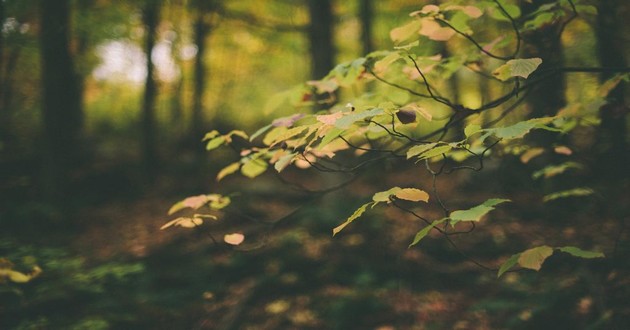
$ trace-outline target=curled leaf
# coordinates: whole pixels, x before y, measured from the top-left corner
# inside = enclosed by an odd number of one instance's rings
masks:
[[[203,219],[196,217],[192,218],[188,217],[180,217],[178,218],[173,220],[163,225],[160,229],[163,230],[172,226],[179,226],[185,228],[193,228],[202,224],[203,224]]]

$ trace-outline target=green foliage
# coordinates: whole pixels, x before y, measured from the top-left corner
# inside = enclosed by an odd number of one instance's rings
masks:
[[[410,13],[410,20],[391,30],[389,36],[395,46],[389,50],[379,50],[336,66],[321,80],[307,82],[270,99],[274,109],[290,103],[298,108],[295,114],[278,118],[259,129],[247,139],[247,134],[237,130],[224,135],[212,130],[206,137],[208,151],[230,143],[234,134],[251,143],[240,151],[240,159],[219,171],[217,181],[239,171],[246,178],[263,176],[271,166],[280,177],[290,168],[311,173],[357,173],[386,159],[395,165],[424,166],[433,180],[431,192],[396,186],[383,191],[371,192],[372,200],[361,205],[343,222],[332,230],[333,237],[377,205],[393,207],[426,224],[415,235],[408,247],[415,246],[434,229],[455,246],[449,235],[470,233],[498,205],[512,200],[500,197],[488,199],[472,208],[451,210],[440,196],[435,181],[443,175],[462,170],[481,171],[487,158],[499,161],[518,154],[523,164],[549,151],[528,136],[537,131],[546,131],[557,137],[564,137],[580,126],[593,125],[599,121],[597,109],[605,102],[604,98],[621,79],[619,75],[600,86],[601,92],[569,104],[554,115],[538,118],[531,118],[517,111],[527,93],[560,68],[549,68],[544,72],[537,71],[543,60],[534,56],[522,57],[523,31],[542,29],[551,24],[568,24],[579,12],[592,13],[592,7],[560,2],[540,6],[537,11],[522,18],[519,6],[510,1],[445,2],[438,5],[430,4]],[[585,251],[573,247],[555,248],[543,244],[513,255],[497,269],[499,277],[517,265],[525,269],[539,270],[547,258],[557,250],[582,258],[603,257],[601,253]],[[449,98],[445,89],[453,75],[460,77],[471,72],[488,81],[495,97],[475,106]],[[546,164],[532,175],[533,179],[548,179],[572,169],[581,169],[582,165],[572,159],[573,149],[559,144],[552,152],[567,159],[558,165]],[[544,202],[566,197],[590,195],[594,192],[586,187],[569,189],[544,196]],[[164,226],[194,227],[201,224],[201,218],[177,218]],[[438,219],[428,219],[419,214],[425,210],[441,211],[445,216]],[[511,26],[513,32],[497,34],[484,26]],[[303,108],[321,102],[316,113],[304,113]],[[457,231],[463,221],[472,227],[469,231]],[[190,205],[195,209],[203,205],[201,200]],[[344,188],[345,183],[333,189],[322,189],[326,192]],[[408,202],[423,202],[422,208]],[[383,84],[374,89],[374,81]],[[174,209],[183,209],[181,202]]]

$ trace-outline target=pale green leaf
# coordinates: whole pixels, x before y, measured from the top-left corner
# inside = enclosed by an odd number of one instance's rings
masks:
[[[535,71],[542,62],[542,59],[538,58],[532,58],[528,59],[518,59],[510,60],[495,70],[493,74],[496,78],[500,80],[505,81],[513,77],[521,77],[526,79],[531,73]]]
[[[318,146],[319,150],[320,149],[324,147],[337,138],[344,132],[344,130],[339,128],[333,127],[325,134]]]
[[[433,148],[421,154],[417,157],[417,160],[429,159],[436,156],[439,156],[448,152],[453,148],[453,146],[449,144],[445,145],[440,145]]]
[[[547,195],[543,197],[543,202],[546,202],[562,198],[572,197],[587,196],[593,194],[594,192],[592,189],[588,188],[573,188],[575,189],[566,190],[553,193]]]
[[[464,132],[465,136],[468,138],[474,134],[482,130],[481,126],[477,124],[470,124],[465,127]]]
[[[257,137],[261,135],[271,128],[273,126],[270,124],[267,125],[259,129],[251,136],[249,140],[252,141],[257,138]]]
[[[413,36],[417,36],[421,24],[419,20],[414,20],[404,25],[393,29],[392,29],[390,33],[390,37],[394,43],[398,44],[408,39]]]
[[[221,170],[219,172],[216,177],[217,182],[218,181],[222,180],[225,176],[232,174],[239,170],[241,165],[240,162],[236,162],[227,166]]]
[[[373,195],[373,201],[376,202],[390,202],[390,196],[394,195],[402,189],[399,187],[394,187],[386,191],[378,192]]]
[[[546,259],[553,254],[553,248],[545,245],[527,250],[522,252],[518,258],[518,262],[521,267],[538,271]]]
[[[225,137],[223,136],[218,136],[220,137],[211,138],[213,139],[209,140],[206,146],[206,150],[210,151],[211,150],[215,149],[220,146],[224,144],[226,141]]]
[[[436,226],[446,221],[448,219],[446,218],[441,218],[443,219],[436,220],[431,223],[418,232],[416,234],[412,242],[408,247],[410,248],[411,247],[417,244]]]
[[[241,173],[245,176],[251,179],[256,177],[265,172],[268,166],[268,165],[265,161],[258,159],[250,159],[245,162],[241,168]]]
[[[374,204],[374,202],[370,202],[365,204],[364,204],[357,209],[345,222],[338,226],[333,229],[333,237],[337,234],[352,222],[358,218],[366,211],[367,207],[373,204]]]
[[[457,223],[461,221],[473,221],[477,222],[481,220],[481,218],[491,211],[494,210],[496,205],[506,202],[510,202],[510,199],[488,199],[483,203],[472,208],[467,210],[459,210],[451,212],[449,217],[453,226]]]
[[[602,253],[600,252],[590,251],[586,251],[576,247],[570,246],[564,246],[566,247],[561,247],[557,249],[563,252],[568,253],[576,257],[587,258],[587,259],[596,258],[602,258],[606,256]]]
[[[394,194],[397,198],[409,201],[420,202],[418,201],[428,202],[429,198],[429,197],[428,193],[422,190],[414,188],[404,188],[395,192]]]
[[[220,133],[216,130],[209,131],[211,132],[206,133],[202,140],[203,141],[209,140],[214,138],[220,135]]]
[[[343,117],[335,121],[334,125],[338,128],[342,129],[346,129],[356,122],[368,118],[381,114],[385,111],[381,108],[376,108],[360,112],[352,112],[343,116]]]
[[[507,260],[502,264],[498,271],[497,277],[499,277],[514,266],[515,265],[516,265],[521,255],[520,253],[512,255],[508,260]]]
[[[378,73],[384,72],[390,65],[396,61],[401,58],[401,57],[400,53],[396,52],[392,52],[374,64],[374,71]]]
[[[533,179],[537,179],[541,177],[548,178],[558,175],[563,173],[569,169],[581,169],[584,167],[580,164],[575,162],[566,162],[561,164],[555,165],[550,165],[540,170],[533,173],[532,176]]]
[[[410,148],[407,152],[407,159],[409,159],[417,156],[431,149],[437,145],[437,143],[429,143],[427,144],[423,144],[414,146]]]
[[[275,170],[279,173],[289,165],[293,160],[297,154],[298,153],[290,153],[288,154],[283,156],[278,159],[274,165]]]
[[[223,208],[227,206],[231,203],[231,199],[227,196],[223,196],[219,194],[209,194],[211,195],[206,195],[208,199],[210,208],[218,210]]]

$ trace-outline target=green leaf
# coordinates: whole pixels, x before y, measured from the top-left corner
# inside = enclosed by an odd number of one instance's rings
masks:
[[[407,159],[409,159],[417,156],[431,149],[437,145],[437,143],[429,143],[427,144],[423,144],[414,146],[410,148],[407,152]]]
[[[374,202],[370,202],[365,204],[364,204],[357,209],[345,222],[338,226],[333,229],[333,237],[337,234],[352,222],[358,218],[366,211],[367,207],[373,204],[374,204]]]
[[[219,194],[209,194],[211,195],[206,195],[208,199],[210,208],[218,210],[223,208],[227,206],[231,203],[231,199],[227,196],[223,196]]]
[[[354,112],[347,114],[341,118],[335,121],[334,125],[338,128],[342,129],[346,129],[356,122],[371,117],[381,114],[385,111],[381,108],[376,108],[360,112]]]
[[[547,195],[543,197],[543,202],[546,202],[562,198],[581,196],[587,196],[593,194],[594,192],[592,189],[588,188],[576,188],[568,190],[562,191],[561,191],[550,194]]]
[[[584,167],[580,164],[575,162],[567,162],[557,165],[550,165],[540,170],[533,173],[532,176],[533,179],[537,179],[541,177],[548,178],[564,173],[567,169],[581,169]]]
[[[531,73],[535,71],[542,62],[542,59],[538,58],[532,58],[528,59],[518,59],[510,60],[495,70],[493,74],[496,78],[502,81],[505,81],[513,77],[521,77],[526,79]]]
[[[221,170],[219,172],[216,177],[216,180],[219,181],[223,179],[226,176],[234,173],[240,169],[241,164],[240,162],[236,162],[227,166]]]
[[[390,196],[394,195],[402,189],[399,187],[394,187],[386,191],[378,192],[373,195],[373,201],[377,203],[380,202],[385,202],[389,203],[390,201]]]
[[[374,71],[378,73],[379,72],[384,72],[390,65],[396,61],[401,58],[401,57],[400,53],[396,52],[392,52],[380,60],[375,62],[374,65]]]
[[[497,277],[499,277],[514,266],[518,261],[520,257],[521,253],[518,253],[513,255],[507,260],[502,264],[498,271]]]
[[[461,221],[473,221],[478,222],[485,215],[491,211],[494,210],[496,205],[506,202],[510,202],[510,199],[488,199],[483,203],[472,208],[467,210],[459,210],[451,212],[449,217],[453,226],[457,223]]]
[[[606,256],[603,253],[599,252],[591,251],[586,251],[576,247],[571,246],[567,246],[558,248],[556,248],[562,252],[568,253],[576,257],[587,258],[587,259],[596,258],[602,258]]]
[[[344,131],[344,130],[339,128],[333,127],[325,134],[318,146],[319,150],[320,149],[327,145],[334,140],[340,136]]]
[[[464,132],[465,136],[468,138],[474,134],[482,130],[481,126],[477,124],[470,124],[465,127]]]
[[[425,159],[430,159],[430,158],[444,154],[451,150],[453,146],[449,144],[445,145],[440,145],[433,148],[423,153],[417,157],[417,161]]]
[[[538,271],[546,259],[553,254],[553,248],[545,245],[527,250],[522,252],[518,258],[518,262],[521,267]]]
[[[553,121],[554,117],[544,117],[542,118],[536,118],[525,121],[522,121],[507,127],[501,127],[486,129],[482,130],[486,133],[479,140],[484,141],[488,136],[493,135],[500,139],[507,140],[515,139],[524,137],[527,134],[533,129],[543,129],[553,131],[559,131],[559,130],[546,125]]]
[[[221,136],[213,138],[207,143],[206,148],[206,150],[209,151],[215,149],[220,146],[224,144],[226,141],[225,137],[224,136]]]
[[[446,221],[449,218],[441,218],[443,219],[436,220],[434,221],[430,224],[425,227],[416,234],[412,242],[408,247],[410,248],[411,247],[417,244],[436,226]]]
[[[249,140],[252,141],[264,133],[272,127],[272,124],[269,124],[259,129],[251,136]]]
[[[290,153],[288,154],[283,156],[278,159],[274,165],[275,170],[279,173],[289,165],[297,154],[298,153]]]
[[[246,162],[245,162],[241,168],[241,173],[245,176],[251,179],[256,177],[265,172],[268,166],[267,163],[259,159],[250,159]]]
[[[209,131],[211,132],[206,133],[202,140],[203,141],[209,140],[214,138],[220,135],[220,133],[216,130]]]

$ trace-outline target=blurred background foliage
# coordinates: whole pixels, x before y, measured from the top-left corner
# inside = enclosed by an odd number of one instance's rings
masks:
[[[330,229],[360,203],[362,191],[383,184],[382,171],[394,171],[386,164],[368,173],[364,186],[348,195],[329,197],[325,208],[312,202],[301,208],[291,223],[249,224],[243,215],[271,219],[282,216],[303,199],[270,179],[250,182],[236,178],[222,184],[223,191],[243,190],[251,208],[238,210],[232,222],[250,229],[254,243],[244,251],[213,243],[204,233],[159,232],[171,204],[182,197],[216,190],[215,171],[234,161],[234,155],[220,151],[207,156],[200,139],[213,128],[225,132],[237,128],[252,132],[276,118],[294,113],[305,81],[318,79],[337,65],[378,49],[391,49],[390,30],[409,21],[408,13],[421,8],[425,1],[222,0],[0,0],[0,268],[32,275],[37,266],[43,271],[24,284],[0,277],[0,328],[5,329],[484,329],[621,329],[629,327],[628,260],[613,267],[602,261],[579,264],[556,255],[547,262],[549,271],[538,274],[512,272],[499,282],[438,241],[421,249],[406,250],[404,219],[389,222],[374,214],[346,237],[330,239]],[[516,250],[544,237],[576,238],[579,232],[616,232],[621,258],[628,256],[628,232],[615,221],[628,216],[625,168],[609,179],[618,184],[616,200],[583,203],[562,202],[549,214],[537,209],[517,209],[521,217],[540,219],[527,228],[518,218],[505,219],[507,228],[490,229],[463,242],[481,255],[497,259],[497,246]],[[528,186],[523,180],[531,169],[515,168],[509,159],[475,178],[455,175],[443,188],[466,200],[483,183],[490,190],[528,194],[544,185]],[[574,20],[562,35],[562,60],[566,66],[598,66],[603,56],[597,52],[597,14],[589,13]],[[484,96],[500,94],[467,72],[459,72],[435,87],[469,107],[478,106]],[[573,74],[558,91],[569,103],[591,98],[600,83],[594,74]],[[572,143],[589,158],[599,132],[592,126],[571,135]],[[343,90],[338,97],[350,99],[365,92],[404,98],[396,89],[381,84]],[[578,231],[574,225],[559,226],[549,221],[568,210],[581,213],[587,224]],[[630,34],[626,21],[620,20],[612,35],[627,57]],[[455,50],[465,41],[453,39],[445,48],[431,41],[422,46],[427,55]],[[614,17],[628,17],[630,6],[622,1],[603,1],[594,6],[612,5]],[[397,169],[389,180],[397,183],[418,175],[411,168]],[[507,23],[482,29],[490,35],[507,33]],[[626,163],[628,153],[624,149],[606,164]],[[627,126],[627,104],[616,122]],[[505,230],[519,233],[519,239],[507,240]],[[506,1],[525,7],[529,1]],[[513,112],[515,122],[527,114]],[[596,237],[593,244],[609,239]],[[532,1],[539,6],[550,1]],[[216,232],[227,231],[225,223]]]

